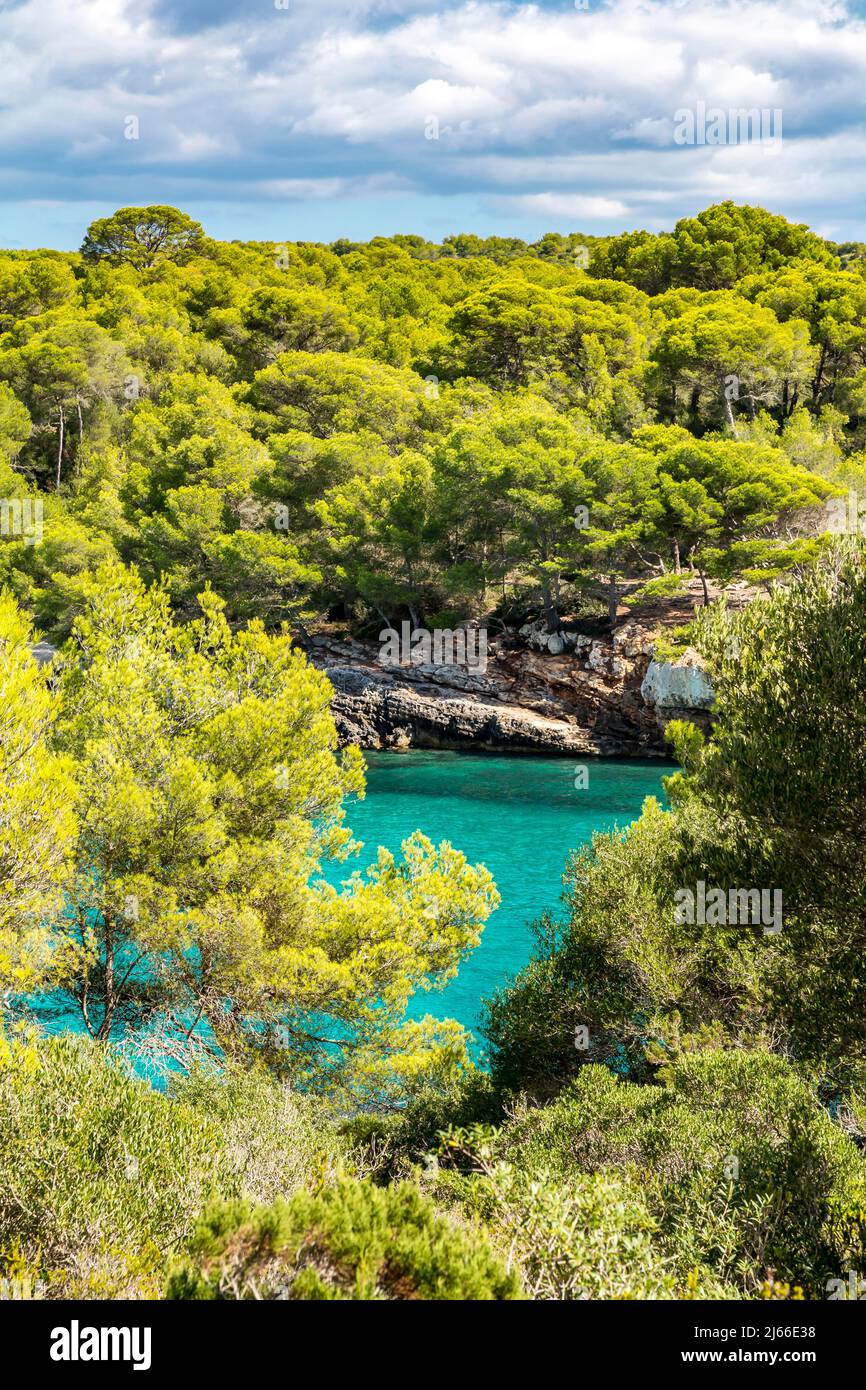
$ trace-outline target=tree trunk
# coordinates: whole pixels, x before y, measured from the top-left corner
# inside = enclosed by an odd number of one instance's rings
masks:
[[[59,442],[56,473],[56,488],[58,491],[61,483],[62,457],[63,453],[65,429],[65,419],[62,405],[59,408]]]
[[[677,574],[681,574],[682,570],[680,548],[678,538],[674,536],[673,541],[673,547],[675,562],[675,571]]]
[[[379,605],[374,602],[372,605],[382,621],[384,622],[386,628],[393,628],[393,624],[391,618],[385,614]]]
[[[617,615],[619,594],[616,579],[612,577],[608,583],[608,616],[611,626],[615,625]]]
[[[725,412],[727,423],[735,438],[739,438],[736,426],[735,419],[732,408],[731,401],[727,394],[723,391],[723,397],[725,404]]]
[[[826,353],[827,349],[826,344],[822,344],[818,363],[815,376],[812,383],[812,398],[813,404],[817,404],[823,387],[823,376],[826,358]]]
[[[560,631],[561,624],[556,604],[551,593],[548,583],[542,583],[542,597],[544,616],[547,630],[551,635]]]
[[[115,1008],[114,985],[114,935],[109,923],[106,923],[105,944],[105,1005],[104,1016],[97,1035],[99,1040],[105,1042],[110,1040],[111,1030]]]
[[[698,571],[702,586],[704,603],[705,607],[709,605],[709,596],[706,576],[702,569]]]

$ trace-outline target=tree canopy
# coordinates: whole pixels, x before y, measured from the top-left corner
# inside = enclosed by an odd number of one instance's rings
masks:
[[[203,238],[202,226],[189,216],[169,206],[125,207],[109,217],[95,220],[89,227],[81,248],[81,255],[85,262],[97,263],[104,260],[111,264],[128,265],[139,271],[148,270],[163,260],[181,263],[200,248]]]
[[[531,246],[516,239],[377,237],[369,243],[219,243],[176,208],[126,208],[91,225],[80,254],[10,252],[0,259],[0,418],[8,419],[8,459],[16,474],[46,497],[44,541],[37,550],[10,533],[0,546],[0,578],[55,638],[65,638],[81,606],[84,575],[108,558],[136,565],[149,581],[164,580],[177,613],[194,617],[196,595],[208,584],[226,601],[228,621],[339,620],[361,636],[408,615],[517,624],[542,613],[553,632],[565,615],[617,599],[635,583],[672,585],[681,573],[764,582],[795,567],[821,538],[823,504],[859,479],[866,386],[866,349],[861,341],[862,262],[839,259],[830,243],[761,209],[724,203],[682,222],[669,234],[630,233],[620,238],[544,237]],[[673,464],[645,431],[663,425],[684,428],[697,446],[677,445]],[[575,507],[590,510],[585,526],[574,528]]]

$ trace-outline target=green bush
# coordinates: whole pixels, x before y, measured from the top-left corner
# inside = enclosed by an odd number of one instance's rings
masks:
[[[693,945],[662,905],[666,893],[672,896],[676,825],[653,798],[647,800],[642,816],[623,833],[595,834],[591,845],[572,856],[565,877],[570,913],[565,924],[545,919],[537,930],[538,954],[513,982],[486,1003],[483,1031],[489,1045],[492,1080],[501,1091],[528,1091],[540,1098],[551,1095],[584,1064],[598,1062],[638,1075],[645,1072],[645,1018],[676,1005],[684,1008],[684,993],[694,992]],[[577,1028],[587,1029],[586,1047],[576,1046]]]
[[[224,1195],[243,1194],[260,1203],[292,1193],[309,1182],[346,1164],[345,1147],[330,1124],[325,1108],[309,1097],[301,1096],[289,1086],[277,1083],[263,1071],[216,1074],[195,1074],[176,1081],[172,1094],[220,1128],[220,1190]]]
[[[318,1194],[298,1193],[290,1201],[255,1207],[242,1200],[208,1207],[197,1227],[187,1257],[170,1274],[165,1297],[172,1299],[415,1300],[499,1300],[519,1297],[518,1280],[500,1264],[481,1235],[460,1229],[438,1214],[430,1201],[408,1182],[379,1189],[369,1181],[342,1180]]]
[[[502,1162],[485,1165],[473,1176],[442,1172],[436,1195],[449,1199],[486,1224],[497,1244],[508,1250],[530,1299],[547,1301],[604,1300],[666,1300],[693,1296],[694,1281],[678,1280],[672,1262],[655,1242],[657,1225],[636,1182],[627,1175],[605,1172],[572,1174],[567,1181],[558,1181],[543,1169],[530,1172]]]
[[[501,1107],[487,1072],[468,1066],[448,1088],[425,1087],[412,1096],[403,1108],[389,1113],[363,1112],[354,1115],[341,1126],[341,1135],[356,1155],[358,1168],[381,1182],[416,1176],[419,1163],[427,1167],[438,1146],[441,1133],[453,1127],[462,1127],[479,1123],[496,1124],[501,1118]]]
[[[714,1050],[682,1057],[664,1070],[661,1085],[640,1085],[618,1078],[601,1066],[588,1066],[552,1105],[524,1112],[500,1132],[499,1155],[523,1174],[545,1173],[566,1187],[589,1173],[621,1172],[639,1185],[658,1230],[657,1244],[674,1261],[681,1278],[699,1266],[709,1266],[720,1280],[754,1297],[768,1271],[815,1296],[822,1297],[827,1279],[861,1266],[866,1255],[866,1160],[785,1060],[770,1053]]]
[[[51,1288],[70,1296],[119,1296],[156,1290],[164,1252],[186,1232],[197,1209],[215,1187],[219,1164],[220,1130],[203,1116],[130,1078],[97,1047],[65,1036],[42,1043],[36,1052],[18,1052],[0,1073],[0,1250],[7,1259],[21,1249]]]
[[[214,1197],[248,1193],[260,1200],[294,1190],[328,1155],[333,1140],[321,1124],[316,1128],[305,1107],[281,1087],[259,1077],[189,1080],[180,1089],[183,1099],[167,1096],[128,1076],[111,1054],[84,1039],[66,1036],[27,1047],[13,1043],[0,1058],[0,1269],[23,1265],[54,1294],[69,1297],[154,1297],[162,1286],[166,1261],[189,1234],[203,1205]]]

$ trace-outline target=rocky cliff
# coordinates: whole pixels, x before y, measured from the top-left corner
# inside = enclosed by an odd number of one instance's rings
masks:
[[[706,725],[713,696],[697,655],[690,651],[674,663],[652,661],[652,650],[661,625],[655,620],[625,619],[610,633],[595,636],[573,631],[549,639],[537,625],[488,641],[486,670],[473,672],[464,667],[427,664],[382,665],[378,646],[321,635],[310,639],[309,656],[315,665],[326,672],[334,687],[333,710],[342,741],[371,749],[422,747],[614,756],[623,755],[663,756],[668,750],[662,731],[671,718],[689,718]]]

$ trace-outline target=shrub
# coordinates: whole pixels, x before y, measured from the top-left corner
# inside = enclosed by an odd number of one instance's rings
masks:
[[[654,1242],[657,1226],[637,1185],[628,1176],[611,1173],[575,1173],[567,1183],[557,1181],[544,1171],[531,1174],[500,1162],[478,1177],[458,1179],[451,1190],[455,1196],[461,1195],[465,1209],[483,1216],[496,1242],[508,1249],[528,1296],[534,1300],[588,1300],[674,1299],[683,1296],[670,1261]],[[447,1173],[442,1186],[450,1186]]]
[[[768,1053],[714,1050],[682,1057],[664,1071],[662,1085],[640,1085],[618,1078],[601,1066],[590,1066],[549,1106],[523,1113],[501,1131],[500,1155],[524,1174],[547,1173],[566,1186],[586,1172],[629,1175],[640,1185],[657,1226],[660,1245],[670,1253],[681,1276],[704,1264],[752,1297],[770,1269],[781,1279],[821,1297],[828,1278],[862,1264],[866,1251],[866,1160],[818,1102],[809,1087],[783,1059]]]
[[[295,1190],[315,1169],[330,1161],[334,1140],[323,1123],[315,1125],[307,1108],[288,1091],[263,1077],[196,1078],[182,1084],[177,1099],[127,1075],[117,1060],[87,1039],[65,1037],[41,1041],[35,1048],[7,1042],[0,1059],[0,1269],[22,1262],[55,1295],[70,1297],[156,1296],[163,1283],[166,1261],[189,1234],[203,1205],[218,1195],[230,1197],[248,1193],[259,1200]]]
[[[157,1292],[164,1252],[186,1232],[197,1209],[215,1187],[220,1131],[208,1119],[131,1079],[96,1046],[66,1037],[47,1041],[26,1056],[16,1048],[0,1073],[0,1249],[7,1261],[15,1250],[24,1250],[51,1291],[69,1296],[119,1296]]]
[[[208,1207],[196,1229],[187,1258],[172,1271],[166,1287],[167,1299],[422,1300],[497,1300],[518,1298],[518,1282],[494,1257],[484,1237],[459,1229],[437,1213],[430,1201],[408,1182],[380,1189],[367,1180],[344,1179],[315,1196],[299,1192],[290,1201],[255,1207],[242,1200]]]
[[[224,1194],[243,1194],[262,1204],[291,1193],[308,1183],[312,1175],[326,1176],[345,1162],[344,1148],[321,1105],[272,1079],[263,1071],[194,1074],[175,1083],[174,1092],[180,1100],[220,1128],[220,1188]]]

